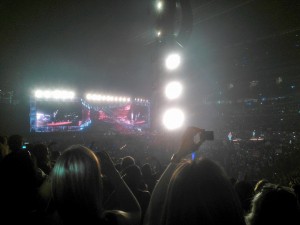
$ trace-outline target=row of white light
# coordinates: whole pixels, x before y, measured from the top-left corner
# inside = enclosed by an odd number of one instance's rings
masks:
[[[35,91],[34,92],[34,97],[40,99],[72,99],[75,97],[75,93],[71,91],[61,90],[37,90]],[[131,98],[122,96],[100,95],[102,94],[87,94],[86,97],[87,100],[98,101],[117,102],[131,102]],[[145,99],[139,98],[135,98],[133,101],[145,103],[150,101]]]
[[[94,94],[87,94],[86,97],[87,100],[98,101],[115,102],[131,102],[131,99],[129,97],[113,96],[108,95]]]
[[[175,130],[179,128],[184,124],[185,118],[184,112],[180,109],[176,107],[171,107],[165,111],[162,117],[162,122],[166,129],[171,130]],[[179,81],[173,80],[166,84],[164,92],[166,97],[166,98],[171,101],[175,101],[177,99],[182,95],[183,87],[181,83]],[[169,75],[179,67],[181,63],[181,56],[175,51],[166,56],[164,63],[165,68],[169,71]],[[158,13],[162,13],[164,9],[164,1],[162,0],[157,0],[155,6]],[[156,35],[159,39],[160,38],[164,35],[163,30],[159,29],[160,30],[156,30]]]
[[[75,93],[73,91],[59,90],[36,90],[34,93],[35,98],[44,99],[73,99],[75,97]]]
[[[135,98],[134,101],[139,102],[149,102],[149,100],[147,100],[139,98]]]
[[[164,126],[169,130],[175,130],[179,128],[184,124],[185,118],[184,112],[180,109],[176,107],[174,107],[166,110],[163,115],[162,121]],[[172,101],[178,99],[182,94],[183,88],[182,84],[178,81],[173,80],[168,83],[165,88],[165,95],[168,99]],[[167,68],[170,72],[178,68],[181,63],[181,58],[179,54],[177,53],[172,53],[166,57],[165,64],[166,70]]]

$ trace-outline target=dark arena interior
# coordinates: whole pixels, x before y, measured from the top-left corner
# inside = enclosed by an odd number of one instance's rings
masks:
[[[181,200],[182,206],[175,207],[173,202],[180,201],[171,194],[177,191],[198,193],[191,185],[179,186],[184,179],[203,179],[203,190],[219,190],[208,186],[209,179],[200,172],[187,176],[186,166],[177,166],[167,179],[162,174],[169,171],[174,162],[179,164],[178,158],[192,162],[194,170],[208,159],[215,163],[223,170],[240,200],[243,216],[240,222],[234,221],[233,216],[228,216],[228,223],[253,225],[266,224],[299,224],[290,221],[300,221],[299,205],[300,167],[300,0],[135,0],[73,1],[1,0],[0,7],[0,131],[1,140],[0,182],[6,182],[1,192],[9,191],[11,180],[5,174],[9,163],[21,163],[12,156],[15,151],[28,152],[36,157],[34,162],[43,176],[39,177],[38,194],[43,193],[35,205],[21,204],[24,209],[18,208],[10,212],[11,207],[19,201],[31,201],[22,197],[5,197],[1,206],[7,208],[8,215],[19,215],[32,224],[68,224],[77,221],[99,224],[123,224],[117,212],[115,221],[101,213],[107,210],[120,210],[132,216],[125,224],[149,225],[194,224],[219,224],[217,218],[223,218],[220,205],[214,220],[209,220],[206,214],[196,217],[196,210],[187,212],[184,207],[197,206],[215,210],[207,198],[202,205],[195,201]],[[43,190],[45,182],[56,180],[56,153],[63,160],[67,160],[67,149],[73,146],[74,158],[76,153],[74,145],[84,147],[100,158],[97,162],[104,171],[101,178],[104,185],[103,198],[98,211],[102,216],[96,219],[82,208],[82,214],[70,206],[84,204],[80,200],[68,203],[69,199],[57,194],[54,181],[52,193]],[[285,217],[280,218],[270,214],[263,219],[255,207],[258,192],[263,196],[264,186],[258,191],[259,181],[288,190],[297,198],[297,217],[289,211]],[[124,189],[130,188],[140,207],[141,216],[135,220],[133,209],[126,208],[112,193],[115,180],[106,181],[119,176]],[[137,169],[143,178],[143,166],[149,164],[154,183],[140,182],[137,190],[132,189],[130,173]],[[48,168],[39,167],[37,151],[42,152],[42,145],[48,150]],[[127,158],[133,159],[134,166],[123,168]],[[65,209],[68,205],[78,216],[71,217]],[[101,167],[106,167],[111,161],[114,174]],[[270,207],[270,211],[285,215],[285,210],[274,209]],[[23,140],[16,148],[16,136]],[[192,127],[196,133],[183,133]],[[103,156],[103,152],[108,153],[109,157]],[[215,194],[208,191],[206,196]],[[188,194],[181,198],[189,199]]]

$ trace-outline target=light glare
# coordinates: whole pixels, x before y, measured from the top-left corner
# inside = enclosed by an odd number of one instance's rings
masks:
[[[162,11],[163,7],[163,2],[162,1],[158,1],[156,5],[156,7],[158,11]]]
[[[171,53],[173,54],[168,55],[165,62],[165,65],[167,69],[172,70],[177,69],[180,64],[181,60],[180,55],[176,53]]]
[[[183,88],[181,83],[177,81],[173,81],[173,82],[168,83],[165,89],[165,93],[167,98],[171,100],[178,98],[182,93],[182,90]]]
[[[37,98],[55,99],[57,100],[62,99],[73,99],[75,97],[75,93],[70,91],[54,90],[37,90],[34,92],[34,96]]]
[[[42,98],[43,96],[43,94],[41,90],[37,90],[36,92],[35,90],[35,97],[38,98]]]
[[[183,111],[179,109],[175,108],[171,108],[166,111],[163,116],[163,124],[166,128],[166,129],[170,130],[174,130],[179,128],[183,125],[185,118]]]
[[[109,95],[93,94],[89,93],[84,96],[86,96],[86,100],[93,101],[97,101],[114,102],[130,102],[131,100],[131,98],[123,96],[113,96]],[[36,96],[39,94],[35,93]]]

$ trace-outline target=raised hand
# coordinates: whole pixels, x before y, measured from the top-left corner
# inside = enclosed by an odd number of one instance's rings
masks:
[[[197,151],[200,146],[205,140],[203,137],[204,131],[204,129],[199,129],[201,128],[191,126],[186,129],[182,137],[180,147],[178,151],[174,154],[172,158],[172,162],[178,162],[183,158],[189,154],[195,151]],[[198,134],[199,139],[196,141],[195,142],[195,138]]]

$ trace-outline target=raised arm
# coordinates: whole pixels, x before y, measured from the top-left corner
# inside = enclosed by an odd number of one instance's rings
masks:
[[[114,166],[112,161],[110,157],[107,153],[103,151],[104,152],[99,152],[102,168],[105,168],[104,171],[110,181],[111,181],[115,188],[115,195],[119,201],[120,206],[120,210],[110,210],[105,212],[106,216],[109,217],[113,215],[117,220],[118,224],[125,225],[132,225],[139,224],[141,219],[141,209],[139,204],[137,200],[126,184],[121,177],[119,173]]]
[[[177,166],[182,160],[186,156],[194,151],[198,150],[199,146],[205,141],[200,139],[199,143],[194,143],[194,136],[198,133],[200,133],[200,138],[203,130],[195,127],[188,127],[184,134],[183,133],[181,144],[178,151],[173,155],[171,159],[169,164],[156,185],[152,193],[148,209],[145,216],[144,221],[144,225],[160,225],[162,216],[165,199],[167,193],[168,185],[172,176],[174,171],[176,170]]]

